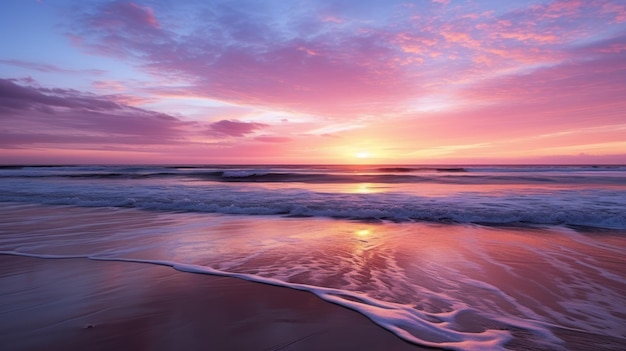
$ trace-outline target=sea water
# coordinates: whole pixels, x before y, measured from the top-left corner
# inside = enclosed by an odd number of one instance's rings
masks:
[[[290,166],[105,166],[5,167],[0,170],[0,199],[2,206],[0,249],[3,253],[47,257],[73,257],[166,264],[180,270],[230,276],[310,291],[327,300],[356,310],[407,341],[423,345],[463,350],[526,347],[552,349],[567,348],[566,337],[573,332],[599,336],[597,347],[602,349],[601,337],[626,344],[626,209],[626,166]],[[25,218],[19,214],[35,210],[38,215]]]

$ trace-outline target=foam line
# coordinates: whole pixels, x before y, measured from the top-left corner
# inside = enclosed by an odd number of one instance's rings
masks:
[[[240,273],[232,273],[198,265],[184,264],[166,260],[152,260],[129,258],[86,255],[62,255],[36,254],[11,251],[0,251],[0,254],[46,259],[87,259],[101,261],[110,261],[140,263],[172,267],[178,271],[236,278],[243,280],[310,292],[324,300],[359,312],[380,326],[390,331],[402,339],[418,345],[456,350],[505,350],[504,346],[512,337],[508,331],[490,329],[479,333],[465,332],[452,329],[455,324],[455,318],[467,309],[461,308],[451,312],[435,313],[426,313],[417,310],[408,305],[380,301],[361,294],[338,289],[319,287],[309,285],[285,282],[275,279]],[[541,331],[534,328],[528,328],[532,330]]]

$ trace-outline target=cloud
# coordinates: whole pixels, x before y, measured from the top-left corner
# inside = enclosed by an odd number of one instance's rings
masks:
[[[146,6],[141,6],[132,2],[115,1],[102,4],[95,13],[88,9],[76,22],[75,32],[67,34],[75,44],[88,49],[89,53],[103,54],[120,58],[130,58],[145,55],[145,52],[155,48],[166,51],[175,50],[173,41],[168,37],[170,33],[162,29],[151,8]]]
[[[212,123],[209,126],[211,131],[217,132],[226,135],[234,137],[239,137],[247,135],[255,132],[266,127],[266,124],[250,122],[243,122],[235,120],[220,120],[220,121]]]
[[[106,97],[67,89],[41,87],[37,85],[26,85],[18,84],[19,80],[9,79],[0,79],[0,120],[2,124],[2,147],[15,147],[28,144],[45,143],[115,144],[161,144],[176,143],[185,137],[185,131],[192,127],[191,123],[182,121],[167,114],[136,108],[113,101]]]
[[[110,2],[81,13],[71,34],[89,52],[133,59],[144,70],[167,81],[183,81],[188,83],[181,93],[239,104],[334,116],[350,116],[400,108],[411,104],[415,97],[436,93],[438,89],[473,89],[470,84],[485,77],[513,71],[532,70],[541,65],[564,63],[570,58],[562,46],[579,41],[596,41],[597,21],[618,21],[622,8],[606,0],[591,2],[558,0],[529,6],[503,5],[503,11],[485,11],[474,6],[457,7],[451,12],[442,12],[441,6],[403,6],[401,2],[392,2],[385,6],[369,3],[363,5],[323,2],[300,5],[277,1],[260,2],[240,1],[213,1],[184,11],[196,13],[182,20],[168,5],[153,3],[154,8],[129,2]]]
[[[0,79],[0,106],[20,108],[37,109],[49,107],[83,108],[90,110],[95,110],[118,109],[122,107],[117,104],[108,100],[99,98],[95,95],[83,94],[75,90],[54,88],[54,89],[23,86],[16,84],[15,80],[7,79]]]
[[[626,35],[621,35],[582,46],[572,48],[564,53],[570,59],[566,62],[542,66],[530,71],[514,72],[493,77],[474,84],[471,90],[467,90],[463,94],[466,99],[476,102],[487,102],[501,104],[507,103],[542,104],[548,103],[557,109],[565,111],[574,106],[588,106],[588,108],[601,108],[613,105],[625,105],[619,96],[626,96],[626,85],[622,82],[626,81],[626,47],[622,44],[626,42]]]
[[[81,46],[90,52],[137,60],[146,71],[158,76],[169,75],[174,79],[185,80],[191,83],[188,93],[242,104],[282,107],[290,109],[319,112],[367,110],[376,102],[396,102],[399,96],[415,93],[417,85],[407,79],[397,79],[403,75],[411,76],[404,68],[393,64],[396,48],[390,46],[387,34],[355,28],[354,24],[323,21],[310,21],[310,15],[296,10],[292,21],[276,26],[270,25],[275,19],[267,17],[285,10],[274,3],[266,5],[258,3],[239,6],[227,1],[217,1],[205,4],[205,8],[195,10],[198,16],[186,24],[184,36],[169,27],[153,25],[153,21],[135,21],[131,15],[114,16],[112,7],[124,9],[123,14],[145,12],[143,16],[148,16],[146,7],[137,8],[134,4],[115,2],[82,14],[72,35]],[[327,26],[335,26],[335,31],[329,32]]]
[[[39,63],[21,60],[10,59],[8,60],[0,60],[0,64],[15,66],[37,71],[45,73],[54,73],[75,74],[103,75],[106,71],[98,69],[75,70],[62,68],[55,65],[44,63]]]
[[[431,154],[468,155],[473,152],[521,154],[541,142],[544,148],[565,147],[596,143],[600,138],[612,143],[624,131],[591,133],[589,127],[617,125],[623,119],[626,71],[626,5],[617,0],[447,1],[362,0],[297,2],[277,0],[135,1],[106,0],[57,5],[59,23],[49,34],[62,30],[85,56],[59,46],[59,51],[45,60],[35,60],[20,49],[0,60],[4,73],[27,72],[42,82],[62,77],[62,85],[80,90],[38,85],[34,79],[0,80],[0,143],[6,148],[28,147],[32,150],[44,150],[48,145],[86,150],[120,148],[143,150],[165,150],[170,155],[238,157],[289,154],[295,160],[315,154],[319,159],[331,159],[343,145],[382,144],[396,149],[431,150]],[[96,64],[107,71],[75,69],[63,63],[81,60]],[[495,143],[478,149],[463,149],[457,145],[482,145],[487,141]],[[564,136],[563,131],[580,130],[585,132]],[[48,45],[60,45],[53,36]],[[622,144],[609,144],[608,148],[620,148]],[[513,148],[506,140],[517,140]]]
[[[292,139],[288,137],[275,136],[263,135],[264,136],[259,136],[254,138],[254,140],[269,143],[284,143],[292,141]]]
[[[159,29],[160,25],[151,8],[147,6],[142,6],[132,2],[114,1],[105,4],[100,10],[98,16],[92,18],[92,25],[102,29],[112,29],[117,31],[121,29],[144,33],[155,29]]]
[[[604,13],[609,14],[613,16],[612,22],[617,23],[626,22],[626,4],[619,4],[614,2],[606,1],[601,4],[601,11]]]
[[[92,86],[97,89],[107,91],[115,91],[119,92],[123,91],[127,89],[123,83],[118,81],[97,80],[92,82]]]

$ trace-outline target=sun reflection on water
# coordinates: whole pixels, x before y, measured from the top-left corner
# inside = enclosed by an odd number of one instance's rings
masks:
[[[356,230],[355,233],[356,236],[361,238],[365,238],[369,237],[372,233],[371,229],[358,229],[360,230]]]
[[[372,183],[356,183],[358,184],[353,184],[354,187],[351,192],[355,193],[364,194],[368,194],[380,192],[381,190],[376,188]]]

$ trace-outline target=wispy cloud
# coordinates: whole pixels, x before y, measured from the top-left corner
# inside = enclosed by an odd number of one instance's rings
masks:
[[[2,144],[15,146],[42,143],[76,143],[161,144],[174,143],[184,135],[183,131],[189,124],[167,114],[136,108],[113,101],[105,97],[68,89],[48,88],[18,84],[17,80],[0,79],[0,118],[3,122],[2,134]]]
[[[454,83],[461,89],[472,89],[467,84],[498,72],[530,70],[543,64],[567,64],[572,56],[561,46],[581,40],[590,40],[588,28],[599,20],[616,21],[621,17],[621,10],[608,1],[597,0],[593,4],[580,1],[554,1],[498,14],[472,13],[471,7],[448,14],[439,14],[429,17],[419,15],[420,9],[399,8],[392,15],[397,22],[380,27],[373,21],[364,21],[345,7],[338,8],[310,5],[306,12],[278,2],[258,3],[235,6],[230,2],[218,1],[206,4],[188,24],[184,35],[163,25],[159,20],[159,13],[147,6],[121,2],[107,3],[81,16],[74,34],[79,37],[83,47],[105,55],[132,57],[146,70],[155,74],[172,74],[190,83],[187,93],[238,103],[334,115],[360,113],[406,104],[413,98]],[[288,21],[277,15],[287,10],[294,10]],[[342,18],[331,21],[327,18]]]
[[[486,1],[466,2],[442,0],[420,1],[345,1],[323,0],[311,2],[228,0],[201,2],[115,1],[75,3],[70,9],[59,4],[59,25],[75,56],[77,51],[87,63],[93,57],[93,70],[76,69],[64,63],[78,59],[36,60],[32,56],[3,54],[0,64],[4,77],[15,77],[11,71],[27,72],[36,79],[0,80],[0,119],[4,120],[2,142],[5,148],[47,144],[97,145],[161,145],[173,154],[178,147],[195,148],[201,156],[219,148],[220,156],[288,154],[294,157],[335,157],[336,150],[352,151],[357,146],[380,150],[404,150],[404,160],[411,161],[420,151],[430,157],[469,156],[478,151],[487,155],[498,155],[581,150],[586,145],[608,143],[603,152],[621,153],[617,132],[596,128],[622,124],[626,103],[626,3],[613,0]],[[68,77],[62,84],[48,80],[60,75]],[[76,89],[54,88],[60,85]]]
[[[220,120],[220,121],[212,123],[209,126],[211,131],[217,132],[223,134],[230,136],[236,137],[240,137],[249,134],[251,134],[268,126],[265,124],[250,122],[244,122],[233,120]]]
[[[103,75],[107,71],[98,69],[84,69],[78,70],[59,67],[55,65],[44,63],[40,63],[21,60],[13,59],[9,59],[7,60],[0,60],[0,64],[8,65],[25,68],[41,72],[50,73],[56,73],[73,74],[82,75],[86,74],[93,75]]]
[[[292,141],[292,138],[279,136],[262,135],[254,138],[255,140],[267,143],[286,143]]]

